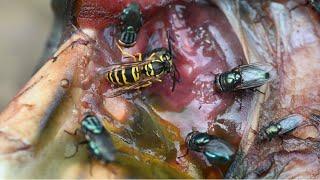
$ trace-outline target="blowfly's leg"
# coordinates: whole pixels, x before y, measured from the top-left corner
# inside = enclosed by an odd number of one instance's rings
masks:
[[[80,130],[81,129],[76,129],[73,133],[66,130],[64,130],[64,132],[72,136],[73,136],[77,135]]]
[[[91,177],[93,175],[92,170],[93,162],[93,158],[91,155],[89,158],[90,163],[89,161],[89,171]]]
[[[180,159],[188,155],[189,151],[189,149],[187,148],[185,153],[183,155],[176,157],[179,159]]]
[[[254,87],[253,92],[259,92],[261,94],[265,95],[265,93],[256,88],[255,89]]]
[[[87,144],[88,142],[89,141],[85,140],[80,142],[76,145],[76,150],[73,154],[69,156],[66,156],[64,157],[68,159],[73,157],[77,154],[79,147],[79,145]]]

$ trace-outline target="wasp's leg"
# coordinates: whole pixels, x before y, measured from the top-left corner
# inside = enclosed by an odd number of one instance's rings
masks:
[[[76,150],[75,151],[72,155],[68,156],[66,156],[64,157],[68,159],[73,157],[77,154],[79,147],[79,145],[87,144],[88,142],[89,141],[85,140],[80,142],[76,145]]]
[[[122,55],[125,55],[126,57],[130,57],[134,59],[135,63],[136,61],[136,57],[133,55],[123,50],[117,42],[116,44]]]
[[[141,62],[142,60],[142,55],[141,53],[137,53],[134,55],[131,54],[123,50],[117,42],[116,44],[122,55],[125,55],[123,56],[131,58],[135,61],[133,62]],[[138,61],[137,59],[138,56]]]
[[[142,53],[136,53],[134,56],[138,57],[138,61],[141,62],[142,62]]]
[[[152,83],[153,82],[149,81],[144,84],[142,84],[138,87],[136,88],[138,89],[150,86]],[[160,82],[161,82],[161,81],[160,80]]]

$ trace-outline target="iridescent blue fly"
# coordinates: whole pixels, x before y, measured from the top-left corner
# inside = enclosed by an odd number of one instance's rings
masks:
[[[212,165],[221,165],[229,163],[233,158],[235,154],[235,151],[233,147],[227,142],[213,135],[209,135],[208,133],[202,133],[197,131],[193,131],[187,135],[186,141],[188,150],[190,150],[203,153],[204,155],[207,159]]]
[[[116,151],[114,146],[110,135],[106,130],[100,121],[96,116],[88,115],[82,120],[81,125],[81,130],[85,136],[86,140],[87,141],[80,142],[79,145],[82,144],[88,144],[88,150],[91,156],[92,156],[98,160],[102,161],[104,163],[112,162],[115,161],[115,155]],[[72,155],[67,158],[73,157],[76,154],[78,150],[78,145],[76,151],[73,155]],[[76,132],[73,134],[76,134],[77,130]]]
[[[130,47],[136,44],[137,34],[138,33],[143,23],[142,14],[140,10],[139,4],[135,3],[130,3],[122,12],[120,16],[121,28],[121,32],[119,40],[119,44],[125,47]]]

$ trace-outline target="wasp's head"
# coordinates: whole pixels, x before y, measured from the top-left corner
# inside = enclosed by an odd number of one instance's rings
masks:
[[[165,72],[169,72],[173,71],[174,67],[173,69],[173,57],[170,51],[169,51],[165,49],[164,49],[160,51],[159,52],[159,56],[164,65],[164,70]]]

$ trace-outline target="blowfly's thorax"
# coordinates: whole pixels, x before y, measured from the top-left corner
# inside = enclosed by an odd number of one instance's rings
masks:
[[[210,140],[210,136],[209,136],[205,133],[195,132],[197,131],[190,133],[187,137],[187,143],[190,149],[196,151],[200,152],[201,151],[202,151],[204,145],[206,145]]]
[[[266,130],[266,134],[269,135],[275,135],[281,130],[281,126],[276,124],[269,126]]]
[[[241,76],[240,72],[236,71],[229,71],[231,72],[227,72],[220,74],[219,81],[221,88],[224,91],[231,91],[240,84],[241,84]]]

